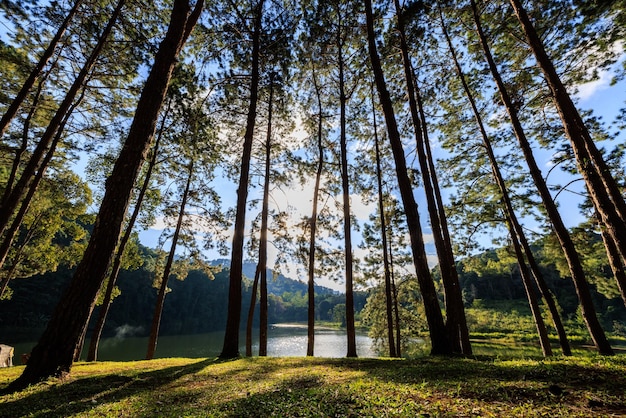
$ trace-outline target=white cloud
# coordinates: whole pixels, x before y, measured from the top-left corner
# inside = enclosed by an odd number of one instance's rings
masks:
[[[363,221],[368,221],[370,215],[376,211],[377,204],[374,202],[365,203],[359,195],[352,194],[350,197],[350,202],[351,210],[354,215],[358,220]]]
[[[434,238],[432,233],[423,233],[423,239],[425,244],[429,244],[434,243]]]
[[[587,100],[591,98],[597,93],[610,87],[613,73],[612,71],[607,70],[601,72],[598,79],[578,86],[578,90],[575,96],[582,101]]]
[[[611,82],[616,68],[622,65],[619,61],[617,64],[607,69],[603,69],[599,71],[597,79],[593,81],[577,86],[577,92],[575,95],[579,100],[584,101],[592,98],[598,93],[611,87]],[[615,43],[611,48],[613,53],[621,57],[617,60],[622,62],[625,58],[624,49],[624,45],[621,41]]]

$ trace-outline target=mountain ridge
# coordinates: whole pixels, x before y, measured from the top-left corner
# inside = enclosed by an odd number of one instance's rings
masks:
[[[308,290],[308,284],[301,280],[288,277],[281,273],[275,274],[272,269],[267,268],[268,280],[268,293],[276,295],[281,295],[284,291],[293,292],[299,292],[306,293]],[[256,262],[249,260],[245,260],[242,265],[242,273],[249,280],[253,281],[257,266]],[[324,286],[315,285],[314,290],[316,294],[325,295],[338,295],[344,293]],[[221,266],[227,271],[230,267],[230,260],[226,259],[217,259],[210,262],[212,266]]]

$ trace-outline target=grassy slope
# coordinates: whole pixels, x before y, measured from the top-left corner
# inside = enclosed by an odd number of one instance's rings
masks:
[[[611,358],[592,357],[558,358],[551,360],[521,360],[428,358],[416,360],[287,358],[252,358],[223,362],[213,359],[166,359],[132,362],[76,363],[69,378],[41,383],[20,393],[0,397],[0,416],[68,417],[73,416],[177,417],[216,416],[431,416],[611,416],[626,414],[626,356]],[[0,370],[0,390],[21,373],[23,366]],[[551,384],[565,390],[562,395],[554,395],[549,391]]]

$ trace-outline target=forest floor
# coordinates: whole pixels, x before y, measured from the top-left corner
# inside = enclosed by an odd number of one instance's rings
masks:
[[[555,417],[626,416],[626,356],[602,357],[594,355],[547,359],[507,359],[482,357],[473,359],[429,357],[415,360],[292,358],[246,358],[230,361],[176,358],[147,361],[75,363],[70,376],[60,379],[51,379],[14,394],[0,396],[0,417],[7,417],[210,417],[214,416],[247,417],[332,417],[366,416],[375,417],[397,416],[402,417],[517,417],[546,416]],[[0,390],[21,373],[23,366],[0,369]]]

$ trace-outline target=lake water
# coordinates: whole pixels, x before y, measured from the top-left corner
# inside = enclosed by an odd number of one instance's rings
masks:
[[[198,358],[219,356],[222,348],[224,332],[214,332],[205,334],[166,336],[159,336],[155,358],[181,357]],[[306,325],[296,324],[274,324],[269,326],[268,335],[268,356],[276,357],[305,356],[307,344],[307,330]],[[148,337],[113,337],[100,340],[98,357],[98,361],[127,361],[144,359],[146,354]],[[315,333],[315,341],[314,354],[318,357],[340,358],[347,355],[347,342],[346,331],[328,328],[318,328]],[[356,337],[357,353],[358,357],[378,357],[372,346],[372,340],[365,333],[357,333]],[[19,365],[19,357],[21,353],[29,352],[35,344],[15,344],[16,357],[14,361]],[[245,333],[240,336],[240,353],[245,355]],[[253,354],[258,355],[258,335],[253,340]],[[86,341],[82,359],[86,357],[89,341]]]

